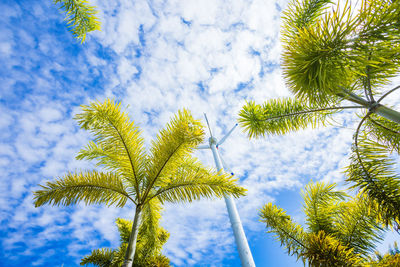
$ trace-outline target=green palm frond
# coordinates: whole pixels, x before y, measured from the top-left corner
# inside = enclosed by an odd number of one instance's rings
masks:
[[[357,108],[356,106],[346,107],[320,107],[315,105],[305,104],[303,102],[293,98],[283,98],[279,99],[273,99],[266,101],[263,105],[258,105],[253,101],[247,102],[240,112],[238,121],[241,126],[248,133],[249,137],[259,137],[268,134],[284,134],[291,131],[294,131],[308,127],[316,127],[319,125],[325,125],[332,114],[333,114],[347,108]]]
[[[67,173],[64,177],[60,178],[53,182],[47,182],[45,186],[41,185],[42,189],[34,192],[34,199],[35,207],[41,206],[45,204],[56,205],[70,205],[82,201],[87,204],[98,204],[103,203],[109,206],[114,205],[118,207],[123,207],[128,199],[133,201],[125,190],[124,186],[119,177],[114,174],[91,171],[89,172],[71,173]]]
[[[169,238],[169,233],[159,225],[160,221],[161,204],[155,199],[146,204],[143,210],[143,220],[140,227],[138,235],[135,257],[133,266],[158,266],[157,263],[163,264],[159,266],[169,266],[169,259],[161,254],[162,247]],[[114,250],[111,259],[111,266],[121,266],[124,260],[132,228],[132,221],[120,218],[117,218],[116,222],[120,236],[121,245],[118,249]],[[97,251],[95,249],[92,254]]]
[[[326,184],[322,182],[314,183],[311,182],[306,186],[304,191],[302,190],[303,197],[304,201],[303,207],[306,217],[306,223],[308,227],[309,231],[316,233],[322,230],[327,234],[332,234],[336,232],[336,226],[333,218],[343,211],[338,209],[339,202],[344,200],[346,196],[345,192],[335,190],[336,184]]]
[[[160,254],[153,257],[148,258],[145,263],[144,267],[167,267],[171,266],[170,263],[169,259],[165,256]]]
[[[302,255],[303,257],[307,258],[310,266],[362,266],[362,259],[361,255],[354,253],[353,248],[350,248],[341,244],[339,240],[332,236],[327,234],[323,231],[320,231],[316,233],[310,233],[307,240],[308,248]]]
[[[100,267],[115,267],[119,266],[117,265],[112,264],[114,253],[115,251],[111,249],[103,248],[102,249],[98,249],[92,250],[91,255],[86,256],[82,259],[81,260],[80,265],[94,265]]]
[[[320,16],[321,16],[326,9],[327,5],[332,2],[329,0],[308,0],[300,2],[295,0],[292,0],[288,5],[286,9],[283,13],[282,20],[283,20],[282,35],[286,38],[290,38],[297,34],[299,29],[306,27],[316,20]]]
[[[98,17],[96,17],[97,12],[94,6],[89,5],[87,0],[54,0],[55,4],[61,3],[61,9],[63,9],[66,14],[66,18],[65,19],[75,38],[80,39],[81,43],[85,41],[86,35],[89,31],[100,30],[100,23]]]
[[[121,267],[124,261],[126,252],[128,245],[128,243],[121,243],[121,244],[114,252],[112,262],[112,266],[109,267]],[[136,267],[136,265],[132,265],[134,266]]]
[[[165,177],[161,177],[156,186],[157,189],[150,195],[150,198],[158,198],[162,203],[166,201],[171,202],[186,201],[190,202],[202,198],[225,197],[231,195],[235,197],[239,197],[245,195],[246,190],[236,184],[237,179],[232,176],[225,173],[217,172],[210,168],[206,168],[195,158],[187,156],[182,161],[176,168],[175,171],[170,173],[170,176]]]
[[[150,160],[149,167],[147,174],[145,198],[150,191],[150,190],[160,176],[164,176],[174,171],[184,157],[188,155],[202,142],[204,135],[203,126],[199,120],[195,120],[189,111],[184,109],[176,114],[166,126],[165,128],[160,131],[156,138],[152,143],[150,151],[149,162]]]
[[[351,60],[353,56],[348,49],[355,30],[357,26],[357,21],[351,15],[350,5],[346,4],[343,9],[338,8],[325,15],[310,26],[299,29],[297,35],[285,40],[282,61],[283,72],[286,83],[289,88],[297,97],[303,101],[317,104],[321,106],[330,104],[334,101],[338,100],[337,93],[342,91],[340,87],[350,88],[354,77],[354,70]]]
[[[335,190],[335,184],[329,185],[320,182],[318,183],[311,183],[306,186],[303,195],[305,201],[304,208],[306,217],[307,231],[304,231],[301,227],[292,221],[285,211],[270,203],[264,206],[260,213],[261,221],[265,222],[268,228],[272,228],[270,232],[275,233],[279,241],[288,249],[288,253],[294,255],[303,260],[304,264],[308,261],[310,266],[363,266],[371,258],[367,256],[375,247],[377,242],[382,240],[384,229],[380,226],[378,210],[372,208],[368,199],[365,195],[360,194],[353,198],[351,198],[341,191]]]
[[[117,218],[116,223],[118,230],[120,234],[120,242],[123,243],[128,243],[131,232],[132,226],[132,221],[120,218]]]
[[[139,186],[145,175],[146,167],[146,156],[144,146],[144,141],[140,134],[139,130],[129,118],[127,114],[121,111],[121,104],[108,99],[102,103],[96,102],[92,103],[88,106],[82,105],[82,113],[77,114],[75,118],[83,129],[89,130],[94,134],[96,146],[92,143],[85,149],[81,153],[77,158],[82,158],[95,159],[100,164],[110,169],[118,169],[125,179],[129,181],[134,188],[137,196],[139,196],[140,189]],[[115,155],[111,159],[109,155]]]
[[[391,121],[379,116],[375,114],[371,114],[365,124],[368,134],[374,138],[380,143],[386,146],[388,150],[395,151],[400,155],[400,124]]]
[[[373,251],[376,243],[382,241],[384,231],[379,222],[379,215],[376,209],[372,209],[368,203],[369,202],[368,197],[362,194],[358,194],[352,201],[342,202],[340,206],[340,211],[338,215],[336,221],[337,222],[336,226],[338,229],[336,236],[341,240],[343,245],[353,248],[355,253],[360,254],[362,258],[367,258],[367,255]]]
[[[126,162],[126,158],[120,156],[109,149],[105,149],[100,146],[92,141],[91,141],[82,149],[81,149],[76,157],[77,160],[87,160],[91,161],[94,160],[96,161],[96,165],[105,169],[111,171],[118,173],[122,176],[127,175],[132,175],[132,171],[129,172],[130,163]]]
[[[290,216],[286,214],[284,210],[276,206],[271,203],[268,203],[262,208],[260,213],[261,221],[265,223],[267,228],[272,228],[267,232],[271,233],[275,233],[276,238],[281,242],[281,245],[284,245],[289,255],[296,255],[298,259],[304,254],[306,249],[307,235],[301,226],[297,224],[292,221]]]
[[[368,1],[362,1],[359,17],[361,24],[359,28],[358,39],[355,43],[355,48],[359,51],[361,56],[364,52],[364,58],[360,57],[359,60],[362,60],[364,65],[369,65],[371,74],[372,81],[378,85],[387,83],[389,78],[394,76],[399,72],[400,47],[399,43],[400,39],[400,24],[399,20],[400,14],[400,5],[397,1],[385,0],[370,0]]]
[[[348,175],[347,181],[354,183],[353,188],[355,187],[359,188],[361,192],[365,192],[371,200],[372,207],[376,201],[377,204],[384,223],[390,225],[394,222],[400,223],[400,178],[395,170],[395,162],[390,157],[385,146],[366,138],[365,134],[359,138],[358,146],[353,146],[350,165],[348,166],[346,171]]]
[[[169,233],[165,229],[160,226],[161,213],[162,209],[161,203],[157,199],[153,199],[143,206],[143,211],[142,222],[139,231],[138,245],[136,249],[137,250],[137,254],[140,259],[139,261],[143,261],[153,255],[160,254],[162,247],[169,237]]]

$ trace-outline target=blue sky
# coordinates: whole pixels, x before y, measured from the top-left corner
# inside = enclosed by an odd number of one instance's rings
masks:
[[[218,138],[223,136],[236,122],[238,112],[246,100],[255,100],[259,103],[266,99],[290,95],[281,76],[279,32],[281,12],[287,4],[285,0],[271,1],[245,0],[162,1],[98,0],[89,2],[99,7],[102,31],[89,34],[83,46],[72,37],[63,20],[63,15],[51,1],[3,0],[0,5],[0,192],[1,266],[76,266],[82,257],[97,247],[117,247],[119,239],[114,222],[117,217],[132,218],[133,212],[131,205],[121,209],[98,206],[45,207],[33,208],[32,193],[38,186],[70,170],[93,168],[90,163],[76,161],[74,157],[79,150],[91,137],[77,126],[72,118],[79,110],[80,105],[109,97],[122,102],[132,118],[141,128],[147,144],[179,108],[187,107],[200,119],[205,111]],[[310,179],[341,183],[357,118],[349,113],[343,113],[335,118],[342,127],[328,127],[315,130],[307,130],[281,137],[270,137],[258,140],[249,140],[238,128],[220,149],[224,159],[248,190],[248,195],[235,201],[257,266],[303,266],[295,258],[289,257],[258,220],[258,212],[262,205],[271,201],[284,208],[301,224],[303,220],[300,191]],[[189,204],[165,205],[162,224],[172,234],[163,251],[175,266],[238,266],[239,262],[223,200],[206,200]],[[207,165],[214,166],[210,151],[199,151],[195,154]],[[382,249],[396,237],[390,234]],[[398,103],[398,93],[394,98]]]

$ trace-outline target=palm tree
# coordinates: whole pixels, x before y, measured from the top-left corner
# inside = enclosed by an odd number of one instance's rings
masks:
[[[144,213],[143,217],[144,219],[139,229],[137,245],[133,266],[142,267],[140,266],[161,267],[165,267],[170,266],[168,258],[161,254],[162,247],[169,238],[169,233],[163,228],[159,226],[161,206],[156,199],[152,199],[143,211]],[[124,257],[129,241],[129,239],[133,222],[119,218],[116,221],[120,235],[121,245],[116,249],[111,249],[105,248],[93,250],[90,255],[87,256],[82,259],[80,265],[85,265],[92,264],[101,267],[118,267],[122,265],[124,261]]]
[[[320,182],[314,184],[312,183],[308,184],[303,192],[304,203],[303,208],[306,218],[306,229],[293,221],[289,215],[281,208],[269,203],[264,206],[260,213],[261,221],[265,223],[270,233],[274,233],[283,246],[285,246],[289,255],[296,255],[298,259],[301,258],[304,264],[308,262],[310,266],[359,266],[370,259],[368,254],[372,252],[375,247],[376,242],[382,240],[383,229],[377,220],[378,213],[367,205],[365,197],[360,193],[355,197],[349,197],[344,192],[335,190],[335,184],[328,185]]]
[[[54,4],[62,3],[60,9],[63,9],[66,14],[66,20],[72,33],[75,38],[81,40],[81,44],[85,41],[86,35],[89,31],[100,30],[101,26],[98,17],[96,17],[97,12],[94,6],[89,5],[87,0],[54,0]]]
[[[400,113],[380,103],[400,86],[398,86],[384,93],[381,92],[384,85],[388,84],[391,78],[399,73],[400,61],[400,2],[388,0],[363,0],[357,13],[347,2],[343,8],[338,5],[330,13],[326,7],[332,2],[328,0],[308,0],[300,1],[294,0],[289,5],[283,16],[282,38],[283,44],[282,67],[287,86],[296,97],[267,100],[262,106],[249,101],[240,112],[239,122],[251,138],[263,136],[267,134],[283,134],[305,128],[309,126],[313,127],[326,124],[334,113],[350,109],[358,109],[362,118],[355,133],[350,164],[347,171],[348,176],[347,180],[353,183],[380,205],[384,223],[400,223],[400,179],[394,170],[394,163],[389,154],[393,151],[400,153]],[[346,101],[352,104],[341,104]]]
[[[236,179],[226,174],[216,172],[210,168],[206,168],[195,158],[189,154],[202,142],[204,134],[202,124],[191,116],[190,112],[186,110],[180,111],[157,136],[156,140],[152,142],[149,152],[146,154],[143,140],[138,129],[125,112],[120,111],[120,105],[108,99],[103,103],[94,102],[87,106],[82,106],[82,113],[76,115],[76,119],[82,128],[94,134],[95,139],[79,152],[77,159],[96,160],[99,167],[103,167],[104,171],[91,170],[69,173],[53,182],[47,182],[43,189],[34,192],[36,208],[45,204],[58,205],[68,205],[83,201],[87,204],[103,203],[109,206],[124,207],[127,201],[131,201],[136,207],[131,233],[126,253],[124,266],[131,266],[134,259],[138,230],[143,211],[152,199],[162,202],[190,202],[201,198],[222,197],[230,195],[237,197],[244,195],[245,189],[236,185]]]

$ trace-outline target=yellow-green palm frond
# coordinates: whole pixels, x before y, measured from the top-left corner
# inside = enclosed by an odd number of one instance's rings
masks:
[[[146,173],[146,156],[144,146],[144,141],[137,126],[131,121],[126,113],[121,111],[121,104],[108,99],[102,103],[98,102],[93,102],[88,106],[82,105],[82,113],[77,114],[75,118],[83,129],[89,130],[95,137],[94,143],[91,143],[79,153],[78,158],[92,159],[97,160],[99,164],[104,166],[109,169],[114,170],[118,169],[118,173],[123,174],[123,178],[131,183],[137,196],[139,195],[140,188],[139,187]]]
[[[76,157],[77,160],[90,160],[88,161],[94,160],[96,161],[96,165],[110,171],[120,174],[121,176],[128,175],[132,175],[132,171],[130,169],[130,163],[126,161],[126,158],[122,157],[112,151],[113,149],[108,148],[104,148],[95,143],[91,141],[82,149],[81,149]]]
[[[324,231],[320,231],[316,233],[310,233],[307,237],[307,242],[308,248],[301,256],[307,258],[310,265],[311,266],[362,266],[363,259],[360,254],[354,253],[353,249],[345,246],[338,240],[334,237],[330,235],[327,235]]]
[[[372,263],[370,266],[377,267],[395,267],[400,266],[400,254],[393,255],[389,254],[385,254],[387,255],[384,255],[381,261]]]
[[[337,231],[336,236],[345,246],[353,248],[355,253],[360,254],[364,259],[371,252],[374,250],[376,243],[382,240],[384,230],[378,220],[379,216],[378,211],[370,206],[367,196],[362,194],[359,194],[350,201],[342,202],[340,206],[340,212],[337,217],[336,222]]]
[[[305,186],[305,191],[302,191],[304,202],[303,209],[305,213],[306,217],[306,223],[310,231],[316,233],[322,230],[327,234],[332,234],[336,232],[336,227],[334,219],[342,211],[338,209],[339,202],[344,200],[346,196],[345,192],[335,190],[336,184],[326,184],[322,182],[312,183],[312,182]]]
[[[282,209],[276,206],[271,203],[267,203],[261,210],[260,213],[261,221],[265,223],[267,228],[270,228],[269,233],[274,233],[277,238],[281,243],[281,245],[284,245],[289,255],[296,255],[299,259],[304,253],[307,248],[306,244],[307,240],[307,235],[299,224],[294,223],[289,215]],[[305,262],[304,258],[301,259]]]
[[[372,113],[368,118],[365,125],[368,133],[370,135],[374,138],[380,143],[386,146],[389,151],[395,151],[400,155],[400,124],[393,122],[382,117]]]
[[[92,265],[100,267],[117,267],[117,265],[113,265],[112,262],[114,254],[115,251],[111,249],[105,248],[101,248],[103,249],[98,249],[92,250],[91,254],[81,259],[80,265]]]
[[[365,133],[358,139],[358,145],[353,146],[350,165],[348,166],[346,171],[348,175],[347,181],[354,183],[353,188],[357,188],[362,192],[369,196],[372,204],[376,202],[383,221],[386,225],[391,225],[395,222],[400,223],[400,178],[396,172],[395,167],[395,163],[387,151],[387,147],[372,140],[368,140]]]
[[[165,262],[164,256],[160,254],[162,247],[169,238],[169,233],[159,225],[161,206],[157,200],[153,200],[143,208],[143,220],[140,227],[138,235],[135,257],[133,265],[136,266],[153,266],[146,263],[156,261],[157,258],[160,257],[161,262]],[[119,217],[116,221],[120,235],[121,246],[118,249],[114,251],[112,262],[115,266],[121,266],[124,260],[132,228],[132,221],[120,218]],[[168,258],[165,257],[169,262]]]
[[[123,243],[127,243],[129,242],[129,238],[131,233],[132,225],[133,224],[132,221],[121,218],[117,218],[116,223],[120,236],[120,242]]]
[[[375,83],[385,84],[389,78],[395,76],[398,72],[400,67],[399,63],[400,55],[400,24],[399,20],[400,14],[400,4],[398,1],[384,0],[364,0],[360,9],[359,19],[361,23],[359,29],[358,37],[354,47],[360,52],[360,60],[364,61],[364,65],[370,66],[371,80]]]
[[[173,172],[180,163],[183,158],[188,155],[202,142],[204,135],[203,126],[199,120],[195,120],[188,110],[184,109],[176,114],[166,126],[166,127],[159,132],[156,138],[152,143],[150,151],[149,161],[150,161],[146,179],[147,179],[145,187],[147,188],[146,195],[147,195],[160,176],[168,176],[170,172]]]
[[[351,108],[359,108],[355,106],[338,107],[336,106],[326,107],[320,107],[316,105],[308,104],[294,98],[283,98],[279,99],[270,99],[260,106],[253,101],[247,102],[240,112],[238,121],[250,138],[268,135],[279,135],[305,128],[310,127],[314,128],[329,123],[329,119],[331,115],[344,109]]]
[[[124,262],[126,251],[127,251],[128,243],[121,243],[121,244],[114,252],[111,265],[110,267],[121,267]],[[135,263],[134,261],[133,266],[137,267],[136,266]]]
[[[162,247],[169,238],[169,233],[165,229],[160,226],[161,213],[162,209],[161,203],[157,199],[153,199],[146,203],[141,211],[143,212],[141,225],[139,231],[137,248],[136,249],[139,261],[143,262],[145,259],[158,254],[161,252]]]
[[[154,256],[147,259],[145,263],[145,266],[148,267],[167,267],[171,266],[170,263],[169,259],[165,256],[160,254],[155,256]]]
[[[71,173],[67,173],[64,177],[60,178],[53,182],[47,182],[45,186],[41,185],[42,189],[34,192],[34,202],[36,207],[46,204],[55,205],[68,205],[77,203],[82,201],[87,204],[98,204],[103,203],[109,206],[114,205],[118,207],[123,207],[128,199],[133,200],[125,190],[124,184],[122,182],[119,177],[111,173],[105,173],[94,171],[89,172]]]
[[[156,183],[155,190],[151,193],[150,198],[157,198],[162,203],[167,201],[170,202],[176,202],[187,201],[189,202],[203,198],[226,197],[230,195],[235,197],[239,197],[245,195],[246,189],[237,185],[237,179],[232,176],[225,173],[217,172],[211,168],[206,168],[195,158],[187,156],[188,157],[183,158],[178,167],[167,176],[160,177],[159,181]]]
[[[313,22],[320,16],[321,16],[326,9],[327,5],[332,2],[329,0],[307,0],[303,1],[293,0],[288,5],[286,9],[283,13],[283,17],[282,18],[283,22],[282,33],[283,38],[291,38],[298,33],[298,30],[308,26]]]
[[[89,31],[100,30],[100,23],[98,17],[96,17],[97,12],[94,6],[89,5],[87,0],[54,0],[55,4],[62,3],[61,9],[65,11],[66,15],[65,19],[75,38],[80,39],[81,43],[85,41],[86,35]]]
[[[284,47],[282,57],[282,64],[284,77],[289,88],[299,99],[322,106],[332,104],[332,100],[337,101],[337,93],[341,91],[341,87],[350,88],[355,75],[351,60],[353,56],[350,52],[349,48],[358,22],[351,13],[350,5],[346,2],[346,6],[342,9],[338,7],[330,13],[327,13],[310,26],[299,29],[297,34],[291,38],[284,39]]]

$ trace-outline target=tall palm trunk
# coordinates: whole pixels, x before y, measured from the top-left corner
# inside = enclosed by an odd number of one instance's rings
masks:
[[[124,262],[122,266],[123,267],[132,267],[136,249],[136,245],[137,241],[138,231],[140,224],[142,208],[143,207],[140,205],[136,206],[136,207],[135,215],[129,240]]]
[[[363,105],[364,107],[381,116],[387,119],[400,124],[400,113],[392,109],[382,105],[376,102],[370,102],[360,97],[353,93],[346,90],[344,90],[345,95],[346,99],[352,102]]]

